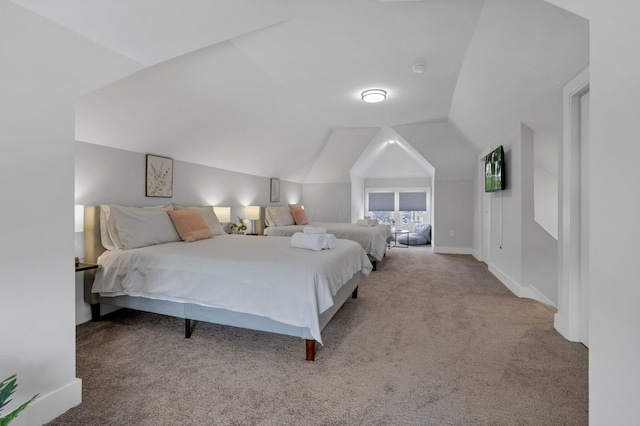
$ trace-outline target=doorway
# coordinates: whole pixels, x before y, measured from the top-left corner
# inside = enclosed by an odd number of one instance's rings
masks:
[[[589,70],[588,67],[564,87],[564,135],[560,153],[559,217],[558,260],[558,310],[554,320],[555,329],[569,340],[583,342],[587,347],[589,343],[589,237],[588,229],[589,223],[588,213],[589,197]]]

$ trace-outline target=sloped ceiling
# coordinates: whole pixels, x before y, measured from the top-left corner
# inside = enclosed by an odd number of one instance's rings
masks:
[[[561,90],[566,83],[588,64],[588,21],[542,1],[510,0],[487,0],[480,17],[456,86],[449,118],[463,134],[467,135],[480,152],[503,143],[517,133],[522,122],[551,140],[559,140],[562,134],[562,109]]]
[[[201,1],[148,0],[114,1],[94,0],[13,0],[14,2],[34,11],[104,46],[147,66],[153,65],[199,49],[291,18],[286,1],[282,0],[211,0]]]
[[[277,176],[283,179],[301,182],[312,165],[330,131],[297,97],[267,74],[263,72],[244,54],[228,42],[223,42],[146,69],[78,100],[76,111],[76,140],[135,151],[153,153],[195,163],[261,176]]]
[[[396,178],[424,178],[434,176],[434,167],[401,136],[392,129],[383,127],[375,136],[351,168],[350,174],[373,179]]]
[[[541,0],[435,0],[413,1],[346,0],[216,0],[185,2],[174,0],[132,0],[125,2],[105,2],[97,0],[14,0],[15,2],[147,67],[139,72],[77,100],[76,138],[82,141],[145,153],[153,153],[209,166],[298,182],[343,182],[354,163],[365,178],[380,171],[381,163],[399,171],[416,152],[425,157],[414,161],[417,170],[424,169],[422,159],[434,166],[437,177],[468,178],[468,159],[507,137],[521,121],[551,140],[560,138],[561,85],[588,63],[588,21]],[[369,145],[384,132],[392,128],[411,148],[394,155],[357,162],[361,155],[370,155]],[[387,100],[378,104],[365,104],[358,97],[368,87],[388,90]],[[413,73],[412,66],[417,63],[425,64],[424,73]],[[446,140],[454,138],[456,147],[448,150]],[[451,157],[462,151],[463,160],[453,161]]]

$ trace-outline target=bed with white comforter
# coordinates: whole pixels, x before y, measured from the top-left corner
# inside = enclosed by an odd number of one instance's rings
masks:
[[[158,207],[88,206],[85,210],[85,261],[98,263],[99,269],[85,272],[85,300],[91,304],[93,319],[100,319],[100,305],[105,304],[167,315],[185,319],[185,336],[191,336],[191,320],[210,322],[300,337],[306,340],[307,360],[314,360],[316,341],[322,343],[321,331],[349,297],[356,297],[361,276],[369,274],[373,267],[363,248],[354,241],[338,240],[332,249],[316,251],[293,247],[290,237],[273,238],[226,234],[210,206],[185,207],[172,205]]]
[[[126,250],[109,250],[101,255],[98,262],[101,266],[96,275],[92,291],[106,297],[123,295],[194,304],[260,316],[299,327],[307,327],[316,341],[322,343],[319,315],[335,304],[333,298],[343,285],[359,273],[369,274],[371,265],[364,251],[354,242],[340,239],[333,250],[312,251],[291,247],[290,238],[264,238],[234,235],[226,235],[190,243],[174,242]]]
[[[385,257],[388,241],[392,237],[389,225],[379,224],[372,226],[362,226],[350,223],[324,222],[311,222],[306,225],[268,226],[264,229],[264,234],[268,236],[291,236],[297,232],[302,232],[306,226],[326,228],[327,233],[335,235],[337,239],[345,239],[354,241],[361,245],[367,254],[376,260],[381,261]]]

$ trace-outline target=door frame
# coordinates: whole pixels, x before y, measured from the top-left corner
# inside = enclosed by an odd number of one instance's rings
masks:
[[[558,311],[555,315],[554,328],[570,341],[581,341],[588,330],[581,330],[585,324],[580,320],[589,310],[582,306],[585,302],[583,295],[589,293],[580,271],[588,267],[588,260],[581,257],[582,231],[581,174],[582,168],[588,166],[581,161],[581,134],[580,130],[581,100],[582,96],[589,91],[589,68],[587,67],[566,85],[563,90],[563,119],[564,125],[563,140],[559,148],[559,196],[558,263]]]

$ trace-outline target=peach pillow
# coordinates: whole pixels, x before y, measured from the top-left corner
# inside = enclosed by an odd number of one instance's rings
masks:
[[[306,213],[302,207],[297,206],[291,208],[291,212],[295,221],[296,225],[307,225],[308,223],[308,219]]]
[[[213,234],[201,213],[197,210],[167,210],[167,213],[171,219],[181,239],[186,242],[191,242],[204,239],[212,238]]]

